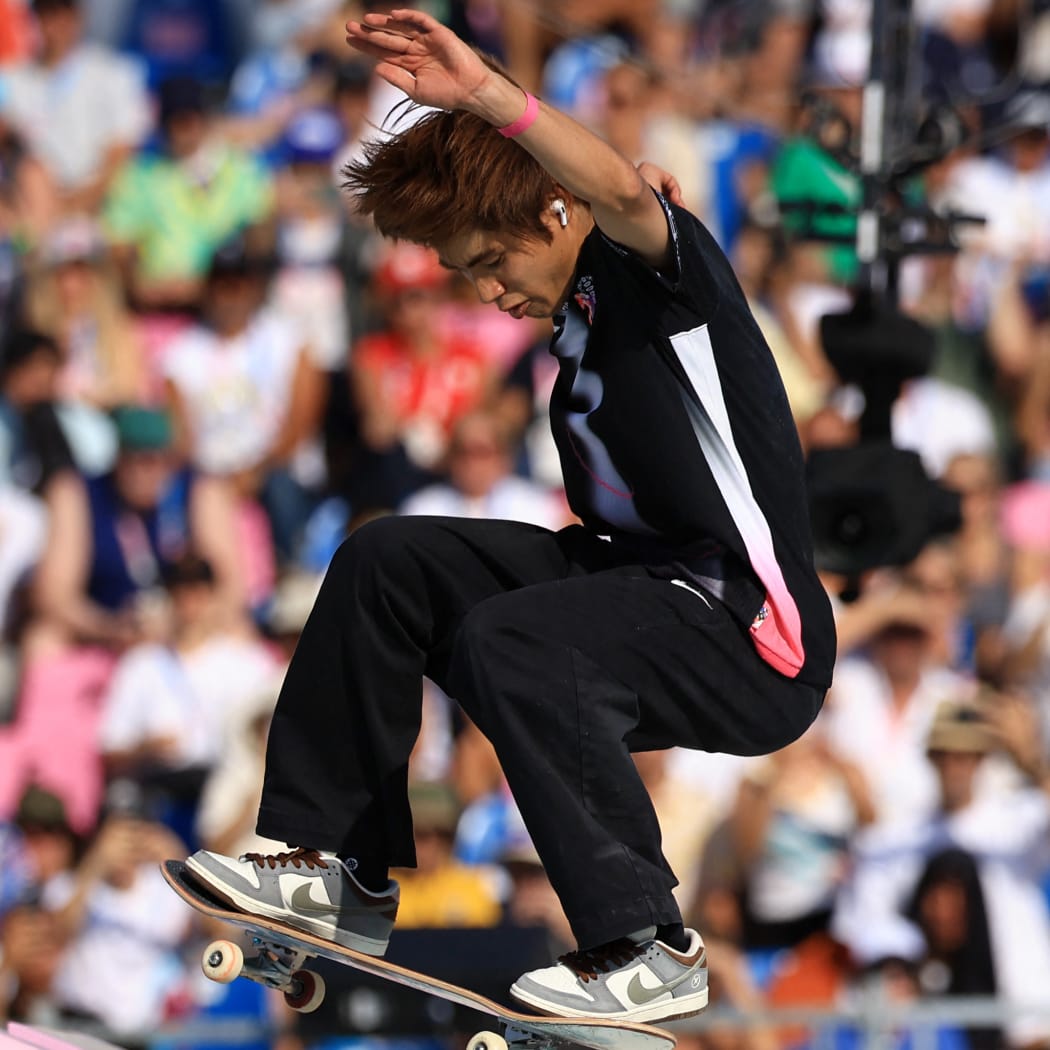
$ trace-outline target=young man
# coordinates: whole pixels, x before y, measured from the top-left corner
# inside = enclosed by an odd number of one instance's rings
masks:
[[[385,235],[434,246],[445,264],[469,276],[481,299],[513,314],[556,318],[553,352],[561,366],[550,409],[570,504],[583,523],[555,533],[521,523],[435,518],[388,518],[358,529],[335,556],[286,678],[270,736],[259,832],[300,846],[288,855],[234,859],[200,852],[189,867],[211,890],[241,909],[278,918],[376,955],[384,951],[398,901],[386,867],[414,863],[405,769],[419,726],[421,674],[438,681],[492,741],[580,949],[514,983],[512,994],[540,1012],[654,1021],[695,1013],[707,1004],[705,953],[699,934],[683,928],[653,809],[629,752],[678,746],[743,754],[772,752],[798,737],[815,717],[830,679],[835,639],[829,604],[814,573],[800,450],[779,376],[725,258],[695,218],[653,192],[630,162],[567,117],[529,97],[427,14],[400,10],[347,25],[351,45],[379,59],[378,74],[437,111],[369,152],[346,173],[358,206]]]

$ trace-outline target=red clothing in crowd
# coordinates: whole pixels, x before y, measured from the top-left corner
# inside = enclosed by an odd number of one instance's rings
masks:
[[[475,344],[451,337],[440,352],[425,358],[414,356],[398,334],[387,332],[362,337],[354,349],[355,367],[371,374],[386,410],[401,423],[423,420],[433,422],[446,436],[457,418],[481,403],[487,391],[493,367]]]

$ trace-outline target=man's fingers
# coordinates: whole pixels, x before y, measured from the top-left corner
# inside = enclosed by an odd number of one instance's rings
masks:
[[[354,23],[348,23],[347,28],[347,42],[362,50],[369,49],[381,55],[397,55],[405,53],[412,46],[412,40],[402,34],[390,32],[385,29],[379,30],[371,30],[366,27],[353,28]]]
[[[405,69],[391,62],[383,61],[376,68],[376,72],[379,76],[411,97],[413,96],[416,85],[415,77]]]
[[[395,9],[390,12],[388,17],[393,21],[407,24],[413,27],[428,30],[439,28],[442,24],[427,13],[412,9]]]
[[[389,48],[378,44],[368,39],[357,36],[347,35],[347,42],[350,46],[362,53],[381,60],[390,60],[398,55]]]
[[[441,24],[423,13],[409,10],[402,10],[383,14],[366,14],[361,24],[363,31],[368,33],[387,32],[407,38],[414,39],[442,28]]]

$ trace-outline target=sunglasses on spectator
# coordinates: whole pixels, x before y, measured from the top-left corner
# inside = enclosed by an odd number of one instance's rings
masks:
[[[503,452],[502,448],[496,444],[479,442],[469,442],[471,443],[457,444],[453,445],[451,449],[452,453],[459,456],[484,457],[499,455]]]

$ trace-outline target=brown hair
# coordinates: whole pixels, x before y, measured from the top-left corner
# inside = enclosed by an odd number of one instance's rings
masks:
[[[93,265],[91,301],[88,310],[95,334],[94,351],[97,355],[100,373],[92,390],[80,393],[107,409],[123,401],[136,401],[143,395],[146,376],[143,347],[123,298],[116,272],[107,261]],[[68,336],[68,317],[61,306],[54,270],[41,268],[31,272],[25,291],[25,311],[28,322],[63,344]]]
[[[436,247],[467,230],[497,231],[519,238],[551,242],[552,237],[540,216],[561,191],[554,180],[529,153],[478,116],[462,111],[435,111],[420,118],[414,125],[386,140],[375,140],[364,145],[364,157],[343,167],[344,186],[351,194],[356,210],[372,217],[381,235]]]

